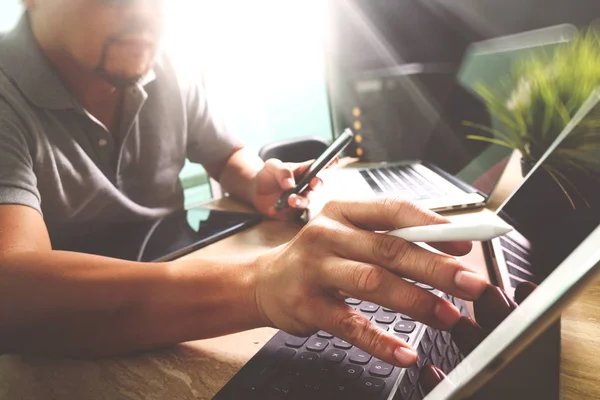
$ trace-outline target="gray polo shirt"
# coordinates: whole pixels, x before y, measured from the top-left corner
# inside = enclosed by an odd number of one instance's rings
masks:
[[[166,57],[160,56],[151,72],[138,84],[127,89],[124,102],[124,111],[117,143],[102,124],[82,107],[66,87],[37,44],[26,13],[15,29],[0,38],[0,204],[18,204],[32,207],[42,213],[54,244],[86,231],[115,222],[134,221],[156,218],[183,207],[183,191],[178,177],[187,155],[194,162],[209,163],[225,159],[238,144],[210,110],[201,85],[188,82],[177,75]]]

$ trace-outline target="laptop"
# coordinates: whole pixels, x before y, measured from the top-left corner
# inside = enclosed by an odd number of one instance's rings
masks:
[[[425,363],[434,364],[448,374],[448,378],[425,398],[431,399],[463,398],[472,394],[554,320],[565,303],[600,271],[600,176],[578,175],[577,181],[587,199],[576,199],[574,208],[569,200],[563,199],[564,193],[538,190],[544,182],[537,178],[545,174],[548,159],[565,139],[578,128],[579,123],[600,103],[600,91],[595,92],[528,175],[522,185],[500,208],[494,218],[501,218],[513,224],[515,232],[485,243],[490,261],[487,266],[494,280],[510,291],[512,297],[516,286],[528,281],[538,286],[532,294],[476,348],[466,357],[456,345],[448,332],[435,330],[407,316],[372,303],[352,298],[346,299],[346,303],[364,315],[380,328],[407,341],[419,352],[418,364],[408,369],[400,369],[376,359],[351,344],[322,331],[308,337],[296,337],[280,331],[216,394],[214,400],[253,399],[305,399],[420,400],[425,397],[418,383],[420,369]],[[427,285],[409,281],[450,301],[458,307],[462,315],[473,317],[464,301],[454,298]],[[505,255],[503,259],[498,254],[509,254],[521,260],[520,264]]]
[[[488,114],[474,86],[481,83],[492,89],[499,89],[502,83],[498,77],[510,70],[512,64],[534,51],[544,50],[550,55],[553,47],[571,39],[577,31],[574,26],[565,24],[476,43],[469,46],[455,79],[454,89],[443,89],[450,92],[439,105],[427,97],[427,84],[419,85],[420,75],[430,76],[434,83],[428,87],[443,86],[439,71],[435,73],[424,65],[414,64],[379,70],[363,72],[352,77],[357,98],[362,98],[369,108],[356,113],[353,128],[362,148],[377,147],[368,143],[379,141],[378,137],[397,132],[395,139],[381,139],[387,146],[408,148],[414,145],[414,150],[384,151],[385,154],[412,154],[423,159],[379,164],[360,168],[329,169],[319,174],[324,183],[322,190],[314,195],[309,215],[315,215],[327,201],[335,199],[360,199],[378,197],[402,197],[416,202],[423,207],[439,212],[461,209],[470,209],[485,206],[490,195],[502,176],[511,154],[510,150],[498,145],[466,139],[467,134],[488,135],[484,132],[463,126],[463,119],[497,128],[501,124]],[[412,97],[423,97],[418,107],[430,110],[428,119],[439,119],[432,134],[428,133],[430,122],[422,123],[422,131],[408,131],[398,125],[395,129],[387,123],[379,123],[373,128],[368,121],[374,118],[387,120],[389,113],[403,113],[388,103],[401,101],[393,97],[382,102],[391,90],[386,88],[392,84],[394,88],[402,87],[401,92],[420,93]],[[408,107],[409,100],[402,100],[402,107]],[[482,122],[481,112],[490,121]],[[412,143],[427,142],[419,146]],[[410,120],[410,115],[402,115]],[[405,122],[398,120],[400,126]]]

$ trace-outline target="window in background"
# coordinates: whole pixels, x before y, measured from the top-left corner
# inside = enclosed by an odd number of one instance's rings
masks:
[[[332,135],[325,80],[324,53],[326,1],[318,0],[305,0],[301,2],[284,2],[276,0],[172,0],[167,3],[167,28],[164,45],[173,57],[177,66],[185,73],[197,74],[204,71],[211,102],[218,107],[230,128],[250,149],[256,151],[265,144],[276,140],[302,136],[321,136],[329,139]],[[189,163],[182,172],[182,180],[202,175],[202,167]],[[192,204],[205,199],[197,196],[206,194],[196,189],[186,191],[186,204]]]

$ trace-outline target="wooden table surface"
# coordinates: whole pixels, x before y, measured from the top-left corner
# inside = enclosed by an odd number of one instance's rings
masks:
[[[52,360],[18,356],[0,356],[0,400],[72,400],[79,399],[102,400],[136,399],[210,399],[235,373],[276,331],[268,327],[217,338],[186,343],[170,348],[125,357],[97,360]],[[600,278],[584,292],[564,313],[562,318],[561,399],[600,399]],[[234,248],[237,253],[256,254],[288,241],[298,232],[300,225],[274,221],[267,221],[187,256],[191,258],[229,254]],[[498,191],[491,206],[496,207],[517,181],[505,178],[518,176],[515,167],[508,170],[504,180],[505,188]],[[241,206],[224,198],[214,205],[220,208],[237,209]],[[469,260],[476,262],[479,249],[475,249]]]

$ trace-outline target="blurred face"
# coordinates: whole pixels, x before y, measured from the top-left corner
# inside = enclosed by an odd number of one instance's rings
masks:
[[[79,65],[116,86],[122,86],[135,83],[151,69],[158,48],[163,26],[162,0],[28,0],[27,4],[30,11],[34,30],[40,42]]]

